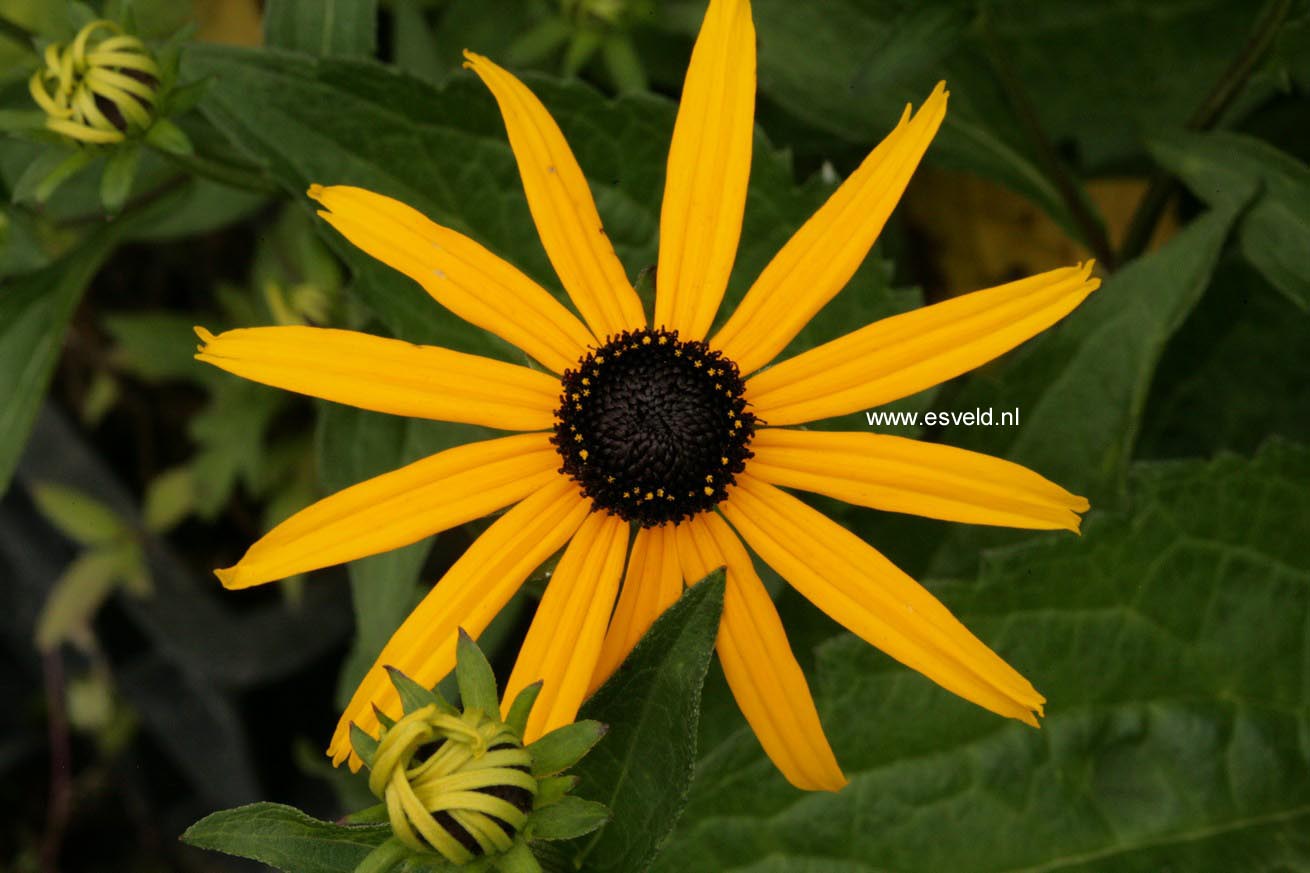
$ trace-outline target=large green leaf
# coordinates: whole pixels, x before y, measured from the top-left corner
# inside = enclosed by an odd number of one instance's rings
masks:
[[[609,734],[570,772],[580,778],[577,795],[606,804],[614,819],[595,836],[578,842],[579,861],[589,871],[627,873],[646,869],[670,834],[684,806],[695,763],[701,691],[717,634],[724,592],[723,571],[717,571],[691,588],[657,620],[619,670],[585,705],[579,715],[609,725]]]
[[[390,825],[341,825],[317,820],[292,807],[272,803],[263,802],[213,813],[191,826],[180,838],[190,845],[258,861],[287,873],[351,873],[360,862],[391,836]],[[407,861],[403,869],[408,873],[447,871],[455,869],[437,856],[430,864],[413,859]]]
[[[1150,873],[1167,870],[1260,872],[1310,870],[1310,722],[1304,666],[1310,662],[1310,560],[1302,544],[1310,522],[1310,449],[1274,442],[1254,457],[1141,465],[1132,476],[1132,515],[1095,517],[1081,540],[1046,537],[994,555],[977,580],[933,586],[946,603],[1048,696],[1047,716],[1040,732],[965,703],[850,636],[842,636],[821,647],[816,687],[821,717],[852,784],[837,794],[802,794],[784,783],[745,728],[705,754],[677,835],[655,868],[660,871],[710,870],[869,873],[876,871],[1057,871]]]
[[[1237,236],[1244,256],[1282,293],[1304,310],[1310,310],[1310,167],[1253,137],[1224,132],[1197,134],[1177,132],[1152,139],[1152,152],[1160,162],[1210,205],[1219,206],[1244,203],[1256,189],[1260,192],[1242,218]]]
[[[1135,454],[1139,457],[1160,458],[1210,456],[1221,450],[1251,453],[1272,433],[1310,444],[1310,360],[1304,353],[1310,346],[1310,321],[1268,285],[1252,266],[1234,253],[1226,255],[1202,301],[1169,345],[1156,373]]]
[[[214,76],[203,107],[220,128],[270,167],[272,174],[298,198],[311,182],[359,185],[403,200],[438,221],[467,233],[559,294],[558,284],[539,243],[495,102],[471,73],[458,75],[441,88],[371,63],[203,47],[190,50],[184,65],[190,77]],[[609,100],[584,85],[534,77],[529,82],[564,130],[588,178],[607,232],[632,279],[655,262],[665,157],[676,107],[669,101],[647,94]],[[797,188],[790,160],[757,136],[742,242],[724,313],[788,236],[820,205],[832,185],[818,180]],[[391,332],[408,339],[521,360],[523,354],[443,313],[415,283],[378,264],[331,234],[335,246],[356,273],[358,291]],[[844,294],[817,318],[801,344],[842,333],[897,308],[880,265],[874,262],[858,274]]]
[[[118,236],[118,225],[110,225],[89,239],[73,253],[34,273],[8,279],[0,293],[0,407],[5,413],[0,418],[0,494],[6,489],[56,363],[67,323],[93,276],[110,253]]]
[[[946,79],[952,95],[947,116],[928,160],[985,175],[1032,199],[1071,233],[1080,232],[1030,138],[1020,107],[1030,106],[1034,118],[1064,159],[1077,170],[1115,170],[1142,157],[1142,132],[1183,124],[1240,50],[1259,8],[1230,0],[1139,0],[1097,4],[1066,0],[982,0],[978,2],[915,3],[904,0],[827,0],[821,3],[757,0],[752,6],[760,35],[759,76],[761,94],[803,125],[787,135],[798,147],[829,158],[843,142],[867,148],[887,134],[907,101],[919,105],[937,79]],[[1011,93],[1007,79],[1019,83],[1023,94]]]
[[[370,57],[376,49],[377,0],[269,0],[264,15],[264,36],[267,45],[325,56]]]
[[[988,66],[964,52],[973,11],[966,2],[924,4],[852,0],[799,4],[783,0],[761,0],[752,5],[760,36],[759,73],[760,92],[803,123],[845,141],[869,148],[891,130],[907,102],[920,105],[938,79],[946,78],[952,94],[949,112],[928,157],[945,165],[973,171],[996,180],[1029,197],[1071,231],[1075,226],[1057,189],[1033,157],[1003,99],[991,83]]]
[[[437,451],[475,440],[486,434],[482,428],[424,421],[377,414],[335,404],[321,404],[318,433],[318,456],[321,478],[326,489],[335,492],[363,480],[390,471]],[[347,699],[392,634],[420,598],[419,573],[432,544],[430,538],[409,546],[352,562],[349,567],[357,636],[339,680],[340,695]]]

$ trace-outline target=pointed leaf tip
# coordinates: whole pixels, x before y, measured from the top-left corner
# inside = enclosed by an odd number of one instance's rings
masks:
[[[466,711],[475,708],[492,717],[500,717],[499,698],[494,673],[489,663],[472,637],[460,628],[457,644],[456,675],[461,697],[461,704]]]

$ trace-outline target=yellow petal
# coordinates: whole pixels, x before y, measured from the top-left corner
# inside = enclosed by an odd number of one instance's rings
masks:
[[[515,435],[453,448],[345,489],[291,516],[254,544],[234,567],[215,571],[226,588],[243,588],[402,547],[438,532],[481,517],[522,499],[558,477],[559,456],[545,433]]]
[[[766,267],[713,342],[747,374],[770,362],[850,280],[880,233],[943,120],[949,95],[941,82],[911,120],[908,106],[901,122],[795,234]]]
[[[568,546],[548,584],[508,682],[502,699],[511,703],[522,689],[540,680],[543,684],[523,735],[528,744],[548,732],[573,721],[589,687],[605,634],[605,630],[618,590],[628,546],[628,523],[605,512],[595,512],[585,520]]]
[[[558,126],[534,94],[515,77],[486,58],[467,51],[465,66],[473,70],[491,91],[500,108],[535,223],[543,245],[566,291],[596,336],[601,338],[646,325],[642,306],[604,230],[584,175]]]
[[[349,757],[351,770],[358,770],[361,763],[351,747],[349,736],[351,722],[375,737],[379,727],[375,706],[396,719],[401,715],[398,696],[384,667],[394,666],[419,683],[432,688],[454,668],[458,630],[462,628],[476,639],[529,575],[573,536],[590,510],[590,502],[582,497],[575,484],[559,476],[555,480],[505,513],[482,534],[440,580],[394,634],[353,695],[336,728],[328,752],[337,766]]]
[[[587,691],[587,697],[595,692],[618,668],[657,618],[681,595],[683,585],[672,526],[639,528],[634,540],[619,598],[609,624],[598,661]]]
[[[928,307],[890,317],[794,357],[755,375],[747,382],[747,394],[757,416],[772,425],[798,424],[879,406],[940,383],[982,365],[1051,326],[1077,307],[1100,283],[1090,276],[1093,265],[1089,262],[954,298]]]
[[[679,554],[693,582],[719,566],[727,567],[723,612],[716,645],[726,679],[743,714],[767,754],[789,782],[804,790],[837,791],[847,783],[825,736],[807,681],[789,646],[781,620],[744,547],[722,518],[713,513],[703,513],[677,527]]]
[[[418,282],[434,299],[463,319],[510,342],[557,374],[574,365],[597,340],[570,311],[524,274],[471,239],[434,222],[404,203],[360,188],[341,186],[325,187],[313,185],[307,193],[327,208],[319,213],[358,248]]]
[[[953,521],[1025,528],[1079,530],[1079,513],[1088,509],[1088,502],[1018,464],[967,450],[884,434],[826,432],[768,428],[757,433],[751,443],[750,475],[770,484],[816,492],[853,504]]]
[[[545,373],[484,357],[343,330],[296,326],[237,329],[215,336],[197,327],[202,343],[197,359],[256,382],[364,409],[405,416],[481,425],[508,430],[545,430],[553,427],[553,410],[558,402],[560,382]]]
[[[797,499],[746,474],[738,474],[738,483],[720,509],[753,550],[804,596],[853,633],[956,694],[994,712],[1037,726],[1033,712],[1040,714],[1044,699],[1020,674],[971,634],[934,596],[857,537]]]
[[[654,324],[678,330],[685,340],[702,340],[713,320],[726,288],[740,236],[750,170],[756,78],[755,33],[747,0],[711,0],[693,51],[670,146],[661,216],[656,303]]]

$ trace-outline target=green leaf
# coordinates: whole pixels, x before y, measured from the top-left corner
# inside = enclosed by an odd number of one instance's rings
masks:
[[[151,382],[174,380],[194,381],[212,377],[213,369],[195,360],[197,341],[194,329],[197,320],[195,316],[160,310],[145,310],[104,315],[102,324],[116,343],[111,358],[114,365],[136,377]]]
[[[96,154],[88,149],[75,148],[71,149],[46,148],[29,166],[14,186],[13,198],[16,203],[44,204],[56,190],[94,160]]]
[[[570,768],[585,756],[608,733],[608,727],[599,721],[583,719],[557,728],[539,738],[527,747],[532,757],[532,774],[539,777],[551,776]]]
[[[533,812],[526,836],[530,840],[564,840],[577,838],[593,832],[610,820],[610,811],[602,804],[567,795],[557,802]]]
[[[614,676],[584,705],[580,715],[609,725],[608,737],[570,772],[579,777],[579,793],[612,809],[613,822],[577,848],[589,871],[628,871],[645,869],[666,841],[682,811],[695,765],[701,690],[713,650],[722,609],[724,578],[721,569],[693,586],[658,619]]]
[[[24,276],[6,279],[0,297],[0,407],[5,413],[0,418],[0,493],[5,490],[40,404],[57,359],[66,325],[84,290],[111,250],[120,230],[118,224],[110,224],[81,247],[45,269]]]
[[[113,152],[107,161],[101,180],[100,197],[105,210],[110,215],[116,215],[122,208],[133,185],[142,154],[140,147],[135,144],[125,144]]]
[[[143,512],[144,525],[148,530],[158,533],[167,531],[178,524],[194,507],[194,478],[190,466],[183,465],[163,472],[151,480],[146,490]]]
[[[376,49],[377,0],[269,0],[264,15],[265,43],[272,47],[296,50],[322,56],[369,57]]]
[[[424,687],[407,676],[397,668],[387,666],[387,671],[392,682],[400,696],[404,713],[407,715],[428,705],[434,705],[441,711],[451,715],[459,713],[440,693]]]
[[[185,157],[194,155],[194,147],[186,133],[178,126],[167,119],[158,118],[147,131],[145,137],[146,142],[164,152],[174,155]]]
[[[49,652],[65,642],[76,642],[85,636],[95,615],[113,591],[123,569],[121,557],[118,551],[101,549],[85,553],[74,560],[55,583],[37,619],[35,638],[38,649],[43,652]]]
[[[82,545],[90,546],[101,545],[131,534],[131,527],[108,507],[78,490],[54,483],[39,483],[32,488],[32,495],[39,511],[67,537]]]
[[[1232,252],[1223,259],[1202,301],[1170,343],[1155,374],[1135,455],[1148,458],[1209,457],[1224,449],[1246,453],[1254,452],[1271,434],[1310,444],[1310,360],[1303,351],[1310,347],[1310,320],[1274,291],[1250,264]]]
[[[948,871],[1078,871],[1082,873],[1155,873],[1162,870],[1271,872],[1310,869],[1310,754],[1304,666],[1310,656],[1310,563],[1303,537],[1310,524],[1310,449],[1274,441],[1254,457],[1138,465],[1132,477],[1132,514],[1093,518],[1081,539],[1044,537],[994,555],[977,579],[934,585],[937,594],[984,640],[1028,676],[1049,700],[1040,732],[969,705],[847,634],[822,646],[814,687],[825,729],[852,784],[837,794],[804,794],[784,783],[746,728],[705,754],[679,832],[654,869],[663,873],[687,870]]]
[[[499,696],[493,671],[485,656],[472,638],[461,627],[457,643],[457,655],[455,672],[461,697],[461,707],[465,710],[478,709],[491,718],[498,717],[500,712]]]
[[[354,751],[371,770],[372,765],[380,744],[379,740],[376,739],[352,722],[350,726],[350,733],[351,743]]]
[[[180,838],[189,845],[259,861],[287,873],[350,873],[373,849],[390,837],[391,831],[388,825],[343,826],[317,820],[292,807],[271,803],[257,803],[214,813],[193,824]]]
[[[538,681],[524,687],[515,698],[506,717],[506,721],[520,736],[524,735],[531,710],[543,686],[543,680]]]
[[[1303,310],[1310,310],[1310,167],[1253,137],[1227,132],[1200,134],[1177,132],[1152,139],[1151,150],[1156,159],[1185,183],[1196,194],[1214,207],[1242,206],[1258,188],[1259,194],[1242,218],[1237,234],[1243,254],[1277,289]]]
[[[759,91],[808,126],[868,150],[892,130],[906,103],[920,106],[938,80],[946,78],[952,96],[949,110],[928,159],[989,177],[1032,199],[1069,231],[1076,227],[1058,190],[1034,158],[1004,100],[990,88],[990,70],[964,50],[974,12],[965,2],[924,4],[838,0],[817,4],[799,4],[783,0],[760,0],[752,6],[760,36]]]

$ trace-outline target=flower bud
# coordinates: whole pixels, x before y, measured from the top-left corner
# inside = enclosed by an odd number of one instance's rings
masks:
[[[51,44],[45,48],[43,66],[29,79],[29,89],[34,100],[46,114],[46,128],[76,141],[92,144],[109,144],[123,141],[128,131],[146,129],[151,125],[160,81],[160,68],[139,38],[124,33],[114,21],[96,20],[83,27],[70,44]]]

